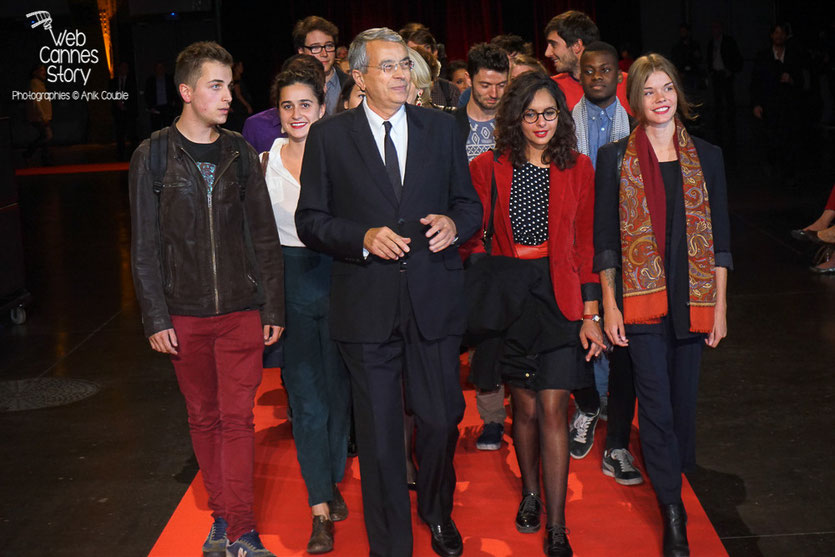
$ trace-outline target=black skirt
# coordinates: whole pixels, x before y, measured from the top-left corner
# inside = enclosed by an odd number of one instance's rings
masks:
[[[471,315],[489,314],[495,321],[505,323],[501,330],[481,334],[474,344],[476,349],[472,362],[472,382],[481,389],[489,389],[499,377],[510,384],[533,390],[554,389],[573,390],[591,385],[593,380],[590,370],[585,364],[579,340],[580,321],[569,321],[559,309],[554,297],[548,258],[525,260],[491,256],[487,270],[482,269],[481,278],[469,285]],[[502,281],[497,275],[512,276],[520,280]],[[489,293],[488,297],[480,297],[478,292]]]

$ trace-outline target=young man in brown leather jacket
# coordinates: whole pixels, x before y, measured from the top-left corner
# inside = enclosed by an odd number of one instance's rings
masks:
[[[132,271],[146,334],[153,350],[170,355],[186,403],[192,443],[209,496],[214,522],[203,548],[204,556],[221,556],[228,552],[236,557],[273,556],[262,545],[255,527],[253,506],[254,450],[253,404],[262,377],[262,346],[274,343],[283,331],[284,317],[283,264],[280,245],[266,186],[254,150],[236,135],[219,127],[227,118],[231,98],[232,56],[215,42],[201,42],[190,45],[178,55],[175,77],[184,112],[161,136],[143,142],[132,157],[130,169],[130,199],[132,222]]]

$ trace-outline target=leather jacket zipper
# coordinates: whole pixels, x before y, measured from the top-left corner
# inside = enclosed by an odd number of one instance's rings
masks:
[[[215,306],[215,312],[220,314],[220,307],[218,281],[217,266],[217,256],[216,243],[214,229],[213,206],[213,197],[214,185],[218,184],[222,176],[229,167],[240,155],[239,151],[235,151],[232,157],[221,170],[220,172],[216,173],[213,183],[212,191],[207,194],[207,202],[209,222],[212,265],[213,287],[213,291]],[[197,168],[196,162],[181,145],[180,149]],[[206,186],[207,193],[208,191],[208,184],[205,183],[205,179],[201,173],[201,178]]]

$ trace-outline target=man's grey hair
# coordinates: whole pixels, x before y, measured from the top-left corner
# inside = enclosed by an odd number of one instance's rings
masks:
[[[398,43],[406,47],[405,42],[399,34],[388,28],[384,27],[382,28],[372,28],[359,33],[351,43],[348,55],[348,61],[352,70],[358,70],[364,73],[367,68],[369,61],[366,46],[368,42],[379,40]]]

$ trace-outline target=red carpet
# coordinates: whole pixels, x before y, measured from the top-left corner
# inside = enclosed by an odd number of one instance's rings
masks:
[[[455,458],[458,480],[453,517],[464,537],[464,556],[541,556],[544,530],[534,534],[520,534],[515,530],[514,519],[520,498],[520,479],[512,446],[506,443],[501,451],[483,452],[474,448],[480,426],[473,390],[466,390],[467,411],[460,427],[462,432]],[[599,472],[605,436],[605,422],[600,421],[597,429],[595,447],[585,459],[570,464],[567,516],[571,544],[577,557],[661,555],[660,514],[649,481],[638,487],[621,486]],[[267,369],[258,395],[255,412],[256,446],[256,510],[259,529],[264,545],[280,556],[304,556],[311,525],[306,492],[300,473],[286,413],[286,400],[277,369]],[[149,555],[156,557],[198,556],[211,522],[204,485],[198,473]],[[369,555],[362,514],[358,459],[350,459],[341,490],[351,512],[348,520],[336,524],[334,555],[356,557]],[[715,557],[728,555],[689,485],[685,480],[683,499],[689,516],[688,531],[692,555]],[[414,557],[433,557],[428,529],[417,519],[413,494]],[[633,428],[633,453],[638,454],[637,433]]]
[[[25,168],[15,170],[15,176],[47,175],[83,173],[100,172],[127,171],[129,168],[129,162],[112,162],[108,163],[82,164],[71,165],[49,166]]]

